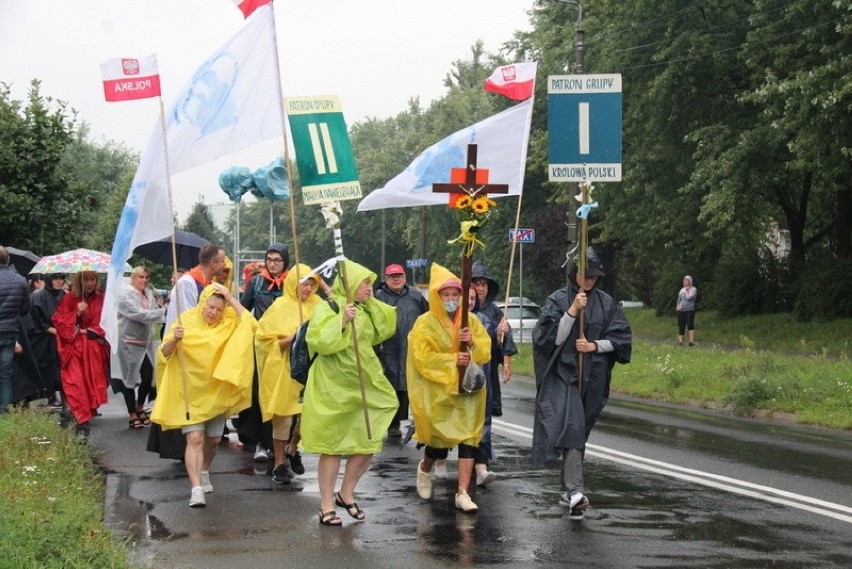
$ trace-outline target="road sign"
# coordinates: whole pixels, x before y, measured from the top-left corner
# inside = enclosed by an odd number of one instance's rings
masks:
[[[406,262],[406,268],[417,268],[426,267],[428,264],[428,259],[407,259]]]
[[[622,180],[622,83],[620,74],[601,74],[597,75],[564,75],[548,77],[548,99],[549,181],[568,182],[593,181],[614,182]]]
[[[338,96],[285,97],[285,103],[296,155],[296,160],[301,180],[304,204],[308,205],[328,201],[359,199],[362,195],[356,165]]]
[[[531,243],[535,242],[535,229],[527,228],[522,229],[520,228],[516,230],[514,229],[509,229],[508,236],[509,242],[527,243]]]

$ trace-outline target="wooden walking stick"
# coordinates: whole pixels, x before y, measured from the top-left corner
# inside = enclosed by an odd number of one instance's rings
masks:
[[[326,227],[333,230],[335,253],[338,258],[338,266],[342,283],[345,291],[347,304],[353,300],[350,292],[343,248],[342,235],[340,227],[340,219],[342,215],[342,208],[338,202],[324,202],[321,206],[321,210],[326,222]],[[368,439],[372,440],[372,437],[363,371],[359,348],[356,325],[354,318],[350,323],[355,355],[363,411]]]
[[[578,294],[583,291],[583,284],[585,280],[588,246],[587,242],[588,224],[588,216],[590,209],[597,207],[597,203],[590,203],[590,196],[593,186],[588,182],[582,182],[579,185],[582,192],[580,196],[582,206],[577,210],[577,217],[581,220],[580,235],[580,247],[578,263]],[[578,386],[580,395],[582,396],[584,384],[584,353],[577,353],[578,359]],[[578,333],[579,339],[585,340],[585,308],[579,310],[578,319]]]
[[[461,329],[468,327],[469,298],[468,293],[470,286],[473,257],[476,247],[484,247],[484,243],[477,238],[477,232],[490,216],[490,208],[496,205],[486,194],[491,193],[508,193],[509,189],[507,184],[488,184],[488,170],[477,167],[477,144],[469,144],[465,168],[451,168],[451,183],[433,184],[433,192],[450,194],[450,207],[462,211],[461,231],[459,237],[447,242],[452,243],[460,242],[462,246],[462,268]],[[467,366],[460,366],[458,379],[460,392]],[[459,351],[466,351],[468,347],[465,342],[460,342]]]

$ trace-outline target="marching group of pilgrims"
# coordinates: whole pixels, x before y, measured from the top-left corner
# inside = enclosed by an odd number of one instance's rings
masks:
[[[469,295],[470,318],[462,314],[463,282],[447,268],[432,263],[427,298],[406,282],[404,269],[395,263],[385,268],[383,281],[367,268],[346,258],[331,287],[306,264],[290,267],[289,251],[284,244],[271,244],[261,272],[249,278],[239,299],[229,279],[230,264],[221,245],[203,246],[197,266],[176,277],[167,304],[152,292],[146,267],[135,268],[123,290],[118,308],[119,344],[113,357],[99,322],[104,299],[96,273],[75,273],[68,293],[60,293],[65,275],[50,275],[44,293],[32,296],[33,348],[40,342],[38,361],[44,375],[61,380],[61,392],[82,436],[88,434],[89,421],[107,399],[107,386],[124,396],[132,430],[150,425],[147,449],[166,457],[183,459],[191,487],[189,506],[203,507],[211,490],[210,467],[230,417],[235,417],[241,440],[257,442],[257,452],[273,451],[273,482],[284,483],[305,472],[300,451],[318,455],[317,476],[320,492],[319,523],[329,526],[342,526],[336,507],[358,521],[367,517],[356,501],[356,486],[387,437],[401,437],[401,423],[412,417],[413,438],[425,449],[416,470],[415,487],[420,498],[430,500],[435,478],[445,478],[448,450],[458,449],[456,508],[471,514],[479,509],[470,496],[471,486],[485,486],[497,477],[487,469],[494,456],[491,440],[491,417],[502,415],[500,385],[511,378],[511,356],[518,352],[502,312],[494,303],[500,287],[481,261],[473,262]],[[568,285],[549,296],[533,334],[537,392],[532,455],[536,465],[561,458],[562,478],[560,501],[572,519],[581,519],[589,505],[583,481],[583,457],[586,441],[608,398],[612,367],[631,360],[631,330],[618,304],[596,285],[605,272],[591,249],[582,272],[572,269]],[[297,330],[307,320],[306,340],[313,361],[305,385],[291,377],[290,350]],[[460,368],[480,376],[462,385]],[[162,337],[154,336],[158,324],[164,322]],[[0,319],[4,295],[0,292]]]

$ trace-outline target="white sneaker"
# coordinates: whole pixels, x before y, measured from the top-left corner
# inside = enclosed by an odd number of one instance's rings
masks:
[[[476,474],[476,486],[482,487],[486,486],[492,482],[496,480],[497,476],[495,473],[485,470]]]
[[[205,493],[209,493],[213,492],[213,488],[212,484],[210,480],[210,475],[209,471],[201,471],[201,486],[204,492]]]
[[[560,505],[570,508],[569,519],[576,520],[582,520],[584,517],[584,511],[590,507],[590,502],[584,494],[579,492],[576,492],[569,497],[564,492],[559,500]]]
[[[432,473],[427,473],[422,471],[421,468],[423,461],[421,460],[418,464],[417,468],[416,489],[420,498],[426,500],[430,499],[432,495],[433,479]]]
[[[469,513],[478,512],[478,507],[472,500],[467,492],[460,492],[455,495],[455,504],[456,508],[464,512]]]
[[[265,461],[269,460],[269,456],[267,451],[260,442],[256,446],[256,450],[253,459],[256,461]]]
[[[439,463],[435,462],[433,469],[434,477],[437,479],[444,480],[448,478],[446,463]]]
[[[204,491],[202,487],[198,486],[192,488],[191,492],[191,496],[189,506],[194,508],[205,507],[206,503]]]

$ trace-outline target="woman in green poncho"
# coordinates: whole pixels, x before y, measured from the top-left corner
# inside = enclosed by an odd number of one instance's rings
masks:
[[[335,505],[345,508],[349,515],[359,521],[366,517],[355,501],[355,486],[370,464],[373,454],[382,450],[382,438],[397,410],[398,402],[394,389],[383,374],[381,363],[372,347],[394,335],[396,327],[396,309],[373,298],[372,287],[377,275],[357,263],[345,260],[345,267],[349,291],[345,290],[340,275],[332,288],[340,308],[337,313],[327,302],[318,305],[310,322],[306,338],[311,352],[318,355],[311,368],[305,392],[302,419],[302,445],[305,451],[319,454],[318,477],[320,492],[320,522],[324,525],[339,526],[343,523],[334,510]],[[357,334],[359,355],[369,414],[372,439],[367,437],[352,330],[353,321]],[[348,456],[340,489],[335,495],[334,489],[339,472],[342,454]]]

